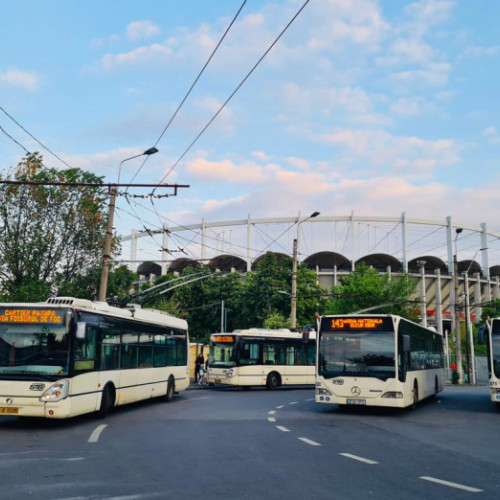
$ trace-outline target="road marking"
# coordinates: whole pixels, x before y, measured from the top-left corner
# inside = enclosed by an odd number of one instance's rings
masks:
[[[91,443],[99,442],[98,441],[99,437],[101,433],[107,426],[107,424],[103,424],[99,426],[94,430],[89,438],[88,442]]]
[[[291,405],[299,404],[298,403],[297,401],[296,401],[288,403]]]
[[[283,426],[277,426],[275,427],[283,432],[290,432],[290,430]]]
[[[470,492],[482,492],[483,490],[476,488],[463,485],[431,477],[425,476],[421,476],[420,479],[421,479],[432,482],[455,488],[464,490]]]
[[[211,397],[207,396],[202,396],[204,397],[199,397],[187,399],[184,399],[176,400],[176,405],[180,403],[189,402],[199,400],[208,399]]]
[[[279,405],[281,406],[277,406],[276,409],[280,409],[284,408],[284,405]]]
[[[275,412],[273,409],[272,411],[268,411],[268,414],[271,415],[275,414]]]
[[[272,417],[268,417],[268,421],[271,422],[276,422],[276,419]]]
[[[298,439],[312,446],[321,446],[321,444],[319,443],[304,437],[299,437]]]
[[[374,464],[378,464],[378,462],[368,459],[354,455],[347,453],[340,453],[340,455],[356,460],[369,464],[374,465]]]
[[[314,398],[311,398],[309,399],[305,400],[309,402],[314,401]]]

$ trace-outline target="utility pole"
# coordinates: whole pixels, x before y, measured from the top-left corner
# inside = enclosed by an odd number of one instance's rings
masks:
[[[291,316],[290,327],[293,331],[296,327],[296,323],[297,301],[297,255],[298,251],[297,246],[297,239],[293,239],[293,251],[292,274],[291,301]]]
[[[298,238],[293,239],[292,272],[291,299],[291,312],[290,327],[293,331],[296,327],[297,305],[297,271],[298,249]],[[299,235],[300,224],[312,218],[316,217],[321,214],[315,210],[310,216],[305,219],[301,221],[298,218],[297,223],[297,235]]]
[[[462,362],[461,339],[460,317],[458,301],[458,265],[456,244],[458,236],[463,230],[462,228],[456,228],[455,247],[455,252],[453,258],[453,275],[454,297],[455,334],[456,360],[458,378],[458,383],[463,385],[463,371]]]

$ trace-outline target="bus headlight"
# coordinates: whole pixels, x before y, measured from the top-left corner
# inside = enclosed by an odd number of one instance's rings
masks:
[[[39,401],[44,402],[56,402],[66,398],[68,396],[69,388],[69,381],[66,379],[59,381],[46,390],[39,399]]]
[[[226,378],[230,378],[234,376],[235,374],[234,369],[230,368],[232,369],[228,369],[226,373]]]
[[[403,398],[403,393],[401,392],[390,391],[385,393],[380,397],[385,398],[394,398],[399,399]]]
[[[329,390],[322,388],[317,388],[316,390],[316,394],[319,395],[332,395],[332,394]]]

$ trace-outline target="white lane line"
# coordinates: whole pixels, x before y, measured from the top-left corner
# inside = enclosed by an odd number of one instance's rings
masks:
[[[280,409],[284,408],[284,405],[280,405],[276,407],[276,409]]]
[[[283,426],[279,426],[281,425],[275,427],[283,432],[290,432],[290,430]]]
[[[187,402],[195,401],[200,400],[206,399],[210,399],[210,397],[208,396],[202,396],[204,397],[199,397],[187,399],[181,399],[177,401],[176,399],[176,404]]]
[[[360,461],[371,465],[378,464],[378,462],[368,459],[354,455],[347,453],[338,453],[341,455],[345,457]]]
[[[308,402],[314,401],[314,398],[310,398],[310,399],[305,400]]]
[[[299,404],[298,403],[297,401],[296,401],[288,403],[291,405]]]
[[[483,490],[476,488],[468,486],[443,480],[438,479],[436,478],[425,476],[421,476],[420,479],[436,483],[455,488],[464,490],[470,492],[482,492]]]
[[[88,440],[89,443],[93,443],[98,442],[99,437],[101,433],[107,426],[107,424],[103,424],[99,426],[93,431]]]
[[[272,417],[268,417],[268,421],[271,422],[276,422],[276,419]]]
[[[276,413],[274,412],[276,411],[272,410],[267,412],[269,413],[267,414],[272,415]]]
[[[307,444],[311,445],[312,446],[321,446],[321,444],[319,443],[304,437],[299,437],[298,439],[302,441]]]

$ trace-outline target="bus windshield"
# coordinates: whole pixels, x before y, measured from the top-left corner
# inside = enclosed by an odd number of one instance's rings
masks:
[[[494,332],[491,339],[492,347],[493,369],[494,373],[497,378],[500,378],[500,333],[496,333]]]
[[[214,367],[232,367],[236,365],[235,358],[235,341],[231,342],[211,342],[210,347],[210,353],[209,366]]]
[[[0,327],[0,376],[4,374],[20,375],[62,375],[68,374],[69,348],[69,334],[65,325],[17,324],[2,323]]]
[[[395,358],[395,339],[394,332],[364,330],[360,332],[353,331],[341,332],[322,332],[319,347],[319,374],[327,378],[343,376],[375,377],[384,380],[396,377]]]

